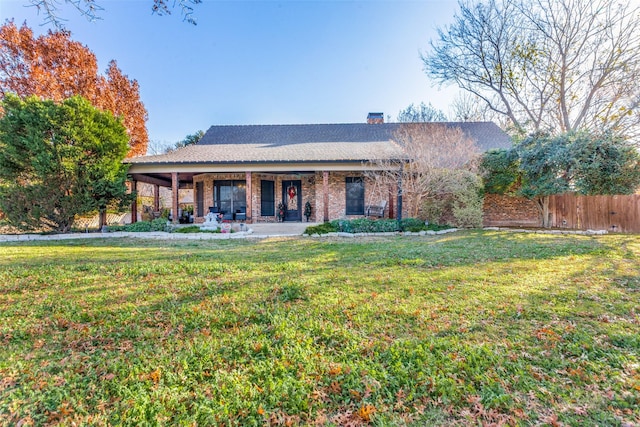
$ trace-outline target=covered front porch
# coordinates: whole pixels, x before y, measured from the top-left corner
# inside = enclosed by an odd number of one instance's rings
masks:
[[[192,170],[160,170],[157,164],[148,170],[144,170],[146,165],[133,164],[130,170],[131,188],[135,191],[140,182],[153,185],[153,211],[160,211],[160,187],[171,189],[171,218],[177,223],[181,203],[179,189],[193,189],[193,214],[195,223],[202,223],[209,212],[220,213],[226,222],[263,223],[292,222],[324,222],[339,218],[356,218],[365,216],[367,205],[385,205],[384,217],[395,218],[396,188],[381,189],[365,174],[366,168],[362,165],[333,165],[332,169],[317,170],[301,167],[296,170],[280,170],[276,168],[239,171],[227,170],[212,170],[211,166]],[[132,207],[132,222],[138,221],[138,206],[135,202]]]

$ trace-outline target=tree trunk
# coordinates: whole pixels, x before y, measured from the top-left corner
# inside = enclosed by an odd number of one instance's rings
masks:
[[[102,230],[102,227],[106,225],[107,221],[107,215],[106,210],[100,210],[99,215],[99,230]]]
[[[541,196],[536,199],[536,205],[538,209],[541,219],[541,223],[543,228],[550,228],[551,224],[549,205],[550,197],[548,196]]]

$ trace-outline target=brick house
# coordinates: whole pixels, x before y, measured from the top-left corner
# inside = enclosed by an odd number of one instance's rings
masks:
[[[172,188],[172,218],[178,218],[178,189],[187,188],[193,189],[195,222],[202,222],[210,210],[222,213],[227,220],[254,222],[274,222],[278,220],[278,205],[283,204],[284,221],[304,221],[304,205],[309,202],[311,209],[310,221],[319,222],[342,218],[355,218],[364,216],[368,205],[384,206],[383,216],[389,218],[397,217],[397,189],[380,189],[365,175],[376,167],[372,160],[382,160],[400,167],[407,159],[401,147],[393,139],[404,123],[383,123],[382,113],[371,113],[367,123],[341,124],[212,126],[198,143],[164,154],[127,159],[132,186],[135,190],[138,181],[154,185],[157,195],[159,187]],[[434,123],[426,125],[458,127],[476,141],[481,150],[510,146],[509,137],[492,122],[459,123]],[[136,221],[136,206],[132,210],[132,222]]]

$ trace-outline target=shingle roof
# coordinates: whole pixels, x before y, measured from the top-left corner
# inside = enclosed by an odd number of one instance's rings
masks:
[[[323,142],[290,143],[286,144],[253,143],[227,144],[222,143],[208,144],[199,144],[188,146],[167,154],[154,156],[148,156],[129,159],[131,163],[256,163],[325,162],[362,161],[377,159],[400,159],[405,156],[399,146],[392,142],[385,141],[383,142],[371,142],[349,143]]]
[[[211,127],[197,144],[185,147],[163,155],[138,157],[127,160],[131,163],[137,164],[198,163],[232,163],[265,162],[285,163],[292,162],[330,162],[404,159],[405,155],[402,150],[393,140],[398,129],[407,124],[395,123],[385,124],[326,124],[280,125],[216,126]],[[480,149],[484,151],[493,148],[505,148],[510,146],[510,138],[493,123],[489,122],[464,123],[427,123],[426,126],[438,126],[459,127],[470,137],[475,139]]]

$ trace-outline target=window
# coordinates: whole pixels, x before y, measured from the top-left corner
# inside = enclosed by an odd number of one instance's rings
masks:
[[[222,214],[224,219],[234,219],[234,214],[237,212],[246,212],[246,185],[245,181],[227,180],[222,180],[214,182],[214,203]]]
[[[346,177],[346,215],[364,215],[364,182],[362,177]]]
[[[205,215],[203,215],[204,195],[204,183],[200,181],[201,182],[196,182],[196,197],[197,209],[196,216],[201,217]]]
[[[261,216],[275,216],[275,188],[274,181],[266,180],[261,180]]]

